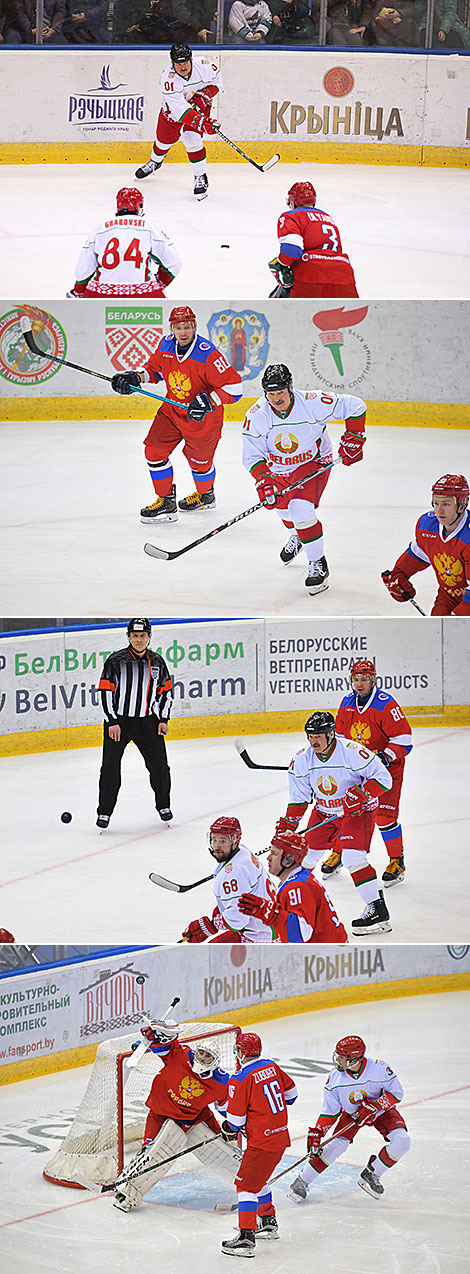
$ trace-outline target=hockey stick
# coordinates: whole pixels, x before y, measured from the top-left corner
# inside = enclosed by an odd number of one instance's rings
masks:
[[[256,770],[271,770],[288,772],[290,766],[270,765],[264,765],[254,762],[250,757],[247,750],[244,745],[243,740],[237,738],[234,742],[234,746],[243,761],[248,768]]]
[[[143,1040],[134,1051],[131,1057],[126,1062],[126,1069],[134,1069],[138,1064],[141,1058],[149,1049],[149,1043]],[[164,1022],[173,1008],[180,1002],[180,997],[176,996],[160,1018],[158,1022]],[[150,1027],[155,1023],[144,1014],[142,1014],[143,1017]]]
[[[91,376],[105,381],[111,384],[113,378],[54,355],[53,355],[37,346],[32,330],[31,320],[25,315],[20,321],[20,325],[25,342],[31,352],[36,356],[70,368]],[[182,408],[184,410],[188,409],[181,404],[162,395],[158,395],[145,390],[137,386],[133,386],[132,393],[137,392],[144,396]]]
[[[207,876],[187,885],[181,885],[171,881],[158,874],[151,872],[148,879],[153,883],[171,891],[179,893],[184,893],[212,880],[214,876],[213,872]],[[268,852],[268,849],[256,852],[255,857],[259,857]]]
[[[153,1171],[156,1167],[160,1167],[170,1163],[219,1138],[220,1134],[215,1134],[214,1136],[203,1141],[163,1160],[158,1163],[153,1163],[144,1168],[138,1168],[132,1173],[129,1172],[123,1179],[123,1173],[118,1177],[115,1182],[105,1185],[100,1185],[91,1181],[85,1177],[76,1177],[77,1182],[84,1188],[95,1194],[105,1194],[114,1191],[120,1184],[124,1185],[141,1176],[149,1172]]]
[[[272,168],[280,159],[280,155],[278,154],[273,155],[265,164],[260,165],[244,152],[224,134],[217,129],[217,137],[219,137],[231,147],[243,158],[253,166],[260,172],[265,172]]]
[[[406,597],[405,600],[411,603],[414,607],[423,617],[427,617],[426,614],[418,604],[412,597]],[[392,572],[386,571],[382,573],[382,578],[390,578]],[[403,594],[404,590],[399,589]]]
[[[261,508],[269,507],[266,500],[258,503],[197,539],[179,550],[167,551],[156,547],[148,542],[144,544],[144,550],[147,554],[160,560],[173,560],[193,549],[244,519]],[[305,483],[305,477],[285,488],[279,494],[284,495]],[[339,456],[333,462],[322,469],[321,474],[325,473],[342,461]]]

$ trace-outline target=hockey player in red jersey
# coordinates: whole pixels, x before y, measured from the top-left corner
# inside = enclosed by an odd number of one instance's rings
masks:
[[[366,905],[362,916],[352,922],[352,932],[356,935],[391,931],[390,916],[368,855],[375,823],[375,813],[380,795],[392,787],[392,779],[382,761],[369,750],[336,734],[334,717],[330,712],[316,711],[308,719],[304,728],[309,743],[293,757],[289,770],[289,801],[285,815],[277,821],[275,833],[296,830],[310,802],[314,805],[305,834],[309,850],[303,865],[313,869],[328,849],[334,848],[341,853],[354,885]]]
[[[128,395],[140,384],[165,382],[169,397],[182,405],[178,406],[163,402],[144,441],[145,454],[156,497],[155,501],[141,510],[141,521],[147,525],[159,521],[172,522],[179,519],[170,456],[180,442],[184,442],[183,452],[190,465],[196,491],[178,502],[178,508],[183,511],[202,511],[215,508],[214,482],[216,473],[213,459],[222,431],[224,420],[224,404],[237,402],[242,394],[241,376],[210,341],[198,336],[196,316],[190,307],[181,305],[172,309],[169,318],[171,334],[163,338],[140,372],[132,371],[112,376],[112,387],[115,392]]]
[[[325,942],[346,943],[348,939],[347,933],[322,885],[314,877],[311,871],[303,867],[303,862],[309,848],[304,836],[288,830],[276,833],[271,842],[268,860],[268,871],[279,880],[277,899],[264,901],[250,893],[242,895],[239,904],[241,912],[256,916],[272,927],[274,939],[286,943],[320,943]]]
[[[116,215],[102,221],[88,237],[81,251],[76,267],[76,282],[70,296],[86,299],[92,297],[165,297],[164,287],[169,286],[181,269],[182,263],[174,243],[163,231],[156,228],[145,217],[142,193],[136,188],[122,188],[116,195]]]
[[[438,584],[438,590],[431,612],[435,616],[449,615],[470,616],[470,538],[469,485],[464,475],[445,474],[432,486],[432,510],[421,515],[416,525],[415,537],[397,560],[393,568],[382,573],[382,578],[393,599],[399,602],[405,602],[415,597],[416,591],[409,578],[431,565],[435,573]]]
[[[217,121],[211,118],[211,105],[219,91],[223,91],[221,73],[217,65],[206,58],[194,57],[187,43],[175,43],[170,50],[171,65],[166,68],[160,79],[162,103],[156,126],[156,135],[149,161],[136,171],[135,176],[141,180],[159,170],[170,149],[181,137],[194,172],[194,194],[199,201],[208,196],[208,180],[206,170],[206,152],[203,140],[204,134],[212,135],[217,133],[220,126]]]
[[[378,1154],[371,1155],[358,1180],[358,1185],[376,1200],[385,1192],[380,1179],[386,1171],[394,1166],[410,1149],[410,1139],[404,1119],[395,1107],[403,1096],[403,1088],[392,1068],[385,1061],[366,1058],[366,1045],[359,1036],[346,1036],[337,1043],[333,1058],[334,1067],[325,1084],[323,1109],[315,1125],[308,1130],[307,1149],[310,1154],[309,1161],[291,1185],[288,1197],[301,1203],[307,1196],[309,1186],[348,1148],[362,1127],[371,1125],[384,1139],[384,1144]],[[323,1150],[320,1143],[330,1134],[337,1121],[335,1136]]]
[[[213,1105],[224,1115],[226,1110],[229,1076],[219,1065],[220,1054],[215,1040],[203,1040],[200,1045],[184,1046],[178,1040],[178,1024],[167,1020],[156,1022],[140,1031],[148,1047],[162,1062],[162,1068],[154,1078],[146,1103],[150,1111],[146,1123],[142,1150],[126,1166],[118,1179],[114,1206],[126,1212],[141,1205],[144,1196],[159,1179],[165,1175],[168,1166],[165,1161],[191,1147],[194,1153],[212,1172],[231,1182],[238,1168],[241,1156],[236,1146],[229,1148],[221,1136],[221,1126],[209,1107]]]
[[[287,196],[288,212],[282,213],[278,221],[277,232],[279,240],[278,258],[269,263],[279,286],[271,295],[285,297],[358,297],[354,274],[349,258],[343,251],[339,231],[329,214],[316,208],[316,191],[310,182],[297,182],[289,190]]]
[[[391,790],[381,793],[375,819],[389,857],[389,862],[382,877],[385,888],[404,881],[405,869],[402,828],[399,819],[399,805],[404,773],[405,758],[413,748],[411,729],[398,703],[392,696],[376,687],[376,668],[370,660],[357,660],[350,670],[352,693],[342,699],[336,718],[336,730],[338,734],[354,740],[375,752],[389,771],[392,782]],[[329,858],[321,865],[321,872],[326,877],[336,874],[342,867],[341,854],[334,849]]]
[[[247,1144],[235,1181],[238,1197],[238,1213],[239,1233],[236,1238],[221,1243],[224,1254],[245,1257],[255,1256],[255,1238],[278,1239],[278,1227],[270,1189],[267,1182],[290,1142],[287,1123],[287,1109],[297,1098],[297,1089],[289,1075],[270,1059],[262,1056],[262,1041],[256,1033],[242,1033],[234,1047],[241,1067],[230,1079],[226,1119],[222,1127],[222,1135],[229,1140],[236,1139],[242,1129],[246,1133]]]

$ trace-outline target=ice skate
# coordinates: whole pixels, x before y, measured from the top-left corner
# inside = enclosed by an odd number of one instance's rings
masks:
[[[140,521],[145,524],[151,524],[158,521],[165,522],[172,522],[178,520],[178,515],[176,501],[176,489],[173,483],[172,492],[162,497],[158,497],[152,504],[141,509],[140,514]]]
[[[168,807],[164,807],[166,808],[158,809],[157,811],[159,815],[162,822],[169,823],[173,818],[172,810]]]
[[[385,887],[390,887],[396,884],[403,882],[405,878],[405,872],[404,855],[394,859],[390,859],[388,866],[382,877],[382,881]]]
[[[321,864],[321,874],[325,877],[330,878],[340,872],[342,867],[342,859],[341,855],[335,851],[332,851],[328,858]]]
[[[163,161],[157,161],[151,158],[149,161],[135,171],[135,177],[140,180],[144,179],[155,172],[158,171],[161,166]]]
[[[294,560],[303,547],[296,531],[294,530],[280,553],[280,558],[283,563],[287,565]]]
[[[390,932],[392,928],[390,921],[390,916],[383,897],[383,893],[380,889],[379,894],[379,899],[367,904],[361,917],[352,921],[351,927],[354,935],[367,934],[377,932]]]
[[[110,820],[110,816],[106,814],[99,814],[96,820],[96,824],[99,829],[103,830],[107,829]]]
[[[304,1201],[307,1197],[308,1193],[308,1186],[299,1175],[290,1185],[287,1197],[296,1202]]]
[[[238,1236],[232,1240],[223,1241],[221,1245],[221,1249],[225,1254],[249,1258],[255,1256],[255,1232],[252,1230],[240,1229]]]
[[[208,190],[209,184],[207,174],[203,174],[194,178],[194,185],[193,192],[199,202],[208,196]]]
[[[208,492],[202,493],[196,491],[192,493],[178,502],[178,508],[183,511],[203,511],[216,508],[216,500],[213,486]]]
[[[279,1238],[279,1229],[276,1217],[270,1216],[267,1216],[259,1218],[256,1233],[256,1239],[262,1239],[275,1240]]]
[[[135,1203],[123,1193],[119,1191],[116,1191],[113,1203],[113,1206],[124,1212],[129,1212],[138,1205]]]
[[[371,1156],[365,1168],[358,1179],[358,1185],[365,1191],[370,1194],[373,1198],[378,1199],[384,1192],[384,1188],[381,1183],[379,1178],[375,1175],[371,1167],[371,1164],[375,1156]]]
[[[305,580],[305,585],[311,596],[328,589],[329,573],[326,559],[323,555],[321,558],[313,562],[309,562],[309,566],[308,573]]]

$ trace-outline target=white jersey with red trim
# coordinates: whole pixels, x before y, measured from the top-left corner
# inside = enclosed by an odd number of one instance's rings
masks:
[[[173,242],[162,230],[156,228],[143,216],[127,214],[107,218],[89,235],[80,253],[75,272],[76,281],[81,282],[92,278],[103,283],[137,285],[156,277],[158,270],[163,271],[165,282],[169,282],[181,271],[182,261]]]
[[[193,57],[191,75],[187,79],[178,74],[172,65],[168,66],[163,73],[160,80],[160,86],[162,97],[162,112],[176,123],[180,123],[191,105],[194,94],[202,91],[209,86],[214,86],[218,92],[223,91],[221,72],[215,63],[206,58]]]
[[[227,863],[218,863],[214,873],[214,892],[218,909],[223,920],[223,927],[235,930],[241,933],[246,943],[273,942],[272,929],[255,916],[248,916],[239,911],[238,900],[242,894],[249,892],[264,900],[274,900],[277,895],[276,889],[260,859],[256,858],[245,845],[241,844]]]
[[[352,740],[337,735],[334,744],[326,759],[317,756],[309,744],[294,756],[289,767],[289,802],[294,805],[313,803],[322,815],[343,817],[342,799],[350,787],[357,785],[363,787],[369,780],[374,780],[382,790],[387,791],[392,787],[392,778],[387,769],[376,755],[368,749]],[[370,808],[376,808],[378,802],[376,796],[371,796]]]
[[[329,420],[346,420],[364,417],[367,406],[362,399],[349,395],[337,395],[320,392],[295,390],[293,394],[291,406],[288,412],[282,415],[273,408],[265,397],[259,399],[248,411],[243,426],[243,449],[242,458],[244,467],[250,471],[261,460],[266,461],[274,473],[288,475],[310,461],[321,461],[326,465],[332,461],[332,443],[327,430]]]
[[[353,1075],[335,1067],[329,1074],[324,1090],[324,1101],[321,1115],[336,1118],[344,1111],[353,1115],[357,1113],[362,1103],[367,1100],[376,1100],[386,1093],[390,1093],[399,1101],[403,1098],[404,1090],[394,1071],[385,1061],[366,1058],[364,1066],[359,1075]]]

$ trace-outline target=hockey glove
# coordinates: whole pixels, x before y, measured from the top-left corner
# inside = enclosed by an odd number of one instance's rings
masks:
[[[286,815],[279,818],[276,823],[274,836],[285,831],[296,831],[300,819],[293,816]]]
[[[188,419],[193,420],[199,423],[203,422],[208,414],[215,409],[209,394],[205,391],[201,391],[191,402],[188,408],[187,415]]]
[[[344,814],[348,814],[354,817],[358,817],[362,815],[370,804],[371,799],[370,795],[362,790],[359,786],[355,785],[349,789],[343,797],[342,802]]]
[[[270,474],[269,470],[266,467],[266,473],[262,473],[259,477],[255,477],[255,482],[259,501],[269,507],[275,507],[278,496],[280,492],[274,476]]]
[[[190,922],[182,935],[183,939],[189,943],[199,943],[204,941],[217,932],[217,927],[207,915]]]
[[[392,571],[386,571],[382,572],[381,577],[392,598],[398,602],[405,602],[410,600],[415,597],[416,591],[405,572],[400,569],[395,569]]]
[[[363,459],[363,449],[366,439],[365,434],[350,433],[347,429],[341,438],[338,453],[344,465],[349,466]]]
[[[307,1152],[314,1154],[318,1152],[320,1144],[325,1134],[325,1130],[317,1125],[308,1129],[307,1140]]]
[[[209,135],[213,135],[218,133],[220,129],[220,123],[215,119],[210,117],[204,116],[202,128],[202,132]]]
[[[220,1129],[222,1137],[225,1142],[233,1142],[237,1140],[238,1136],[238,1130],[232,1128],[228,1122],[225,1119],[222,1124]]]
[[[206,90],[202,90],[195,93],[191,100],[191,106],[204,114],[209,114],[211,109],[212,101],[214,94]]]
[[[286,299],[289,298],[294,282],[294,275],[292,269],[288,266],[283,264],[276,258],[268,263],[269,268],[273,273],[278,285],[270,295]]]
[[[153,1045],[162,1045],[169,1044],[178,1037],[178,1027],[174,1024],[157,1021],[151,1025],[141,1028],[141,1034],[148,1043],[150,1047]]]
[[[385,1094],[375,1100],[369,1098],[361,1104],[357,1113],[357,1121],[359,1126],[374,1123],[380,1114],[396,1105],[396,1099],[390,1094]]]
[[[392,763],[393,758],[392,758],[384,751],[378,751],[376,754],[378,758],[387,769],[389,769]]]
[[[120,373],[113,376],[111,383],[113,391],[123,395],[128,395],[132,393],[134,388],[138,388],[141,384],[141,378],[137,372],[130,371],[125,373]]]
[[[279,909],[277,899],[263,899],[251,893],[245,893],[239,898],[238,903],[239,910],[246,915],[252,915],[263,921],[266,925],[270,925],[274,916]]]

